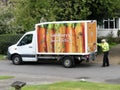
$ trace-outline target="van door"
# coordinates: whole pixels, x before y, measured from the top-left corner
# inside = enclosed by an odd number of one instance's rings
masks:
[[[18,52],[21,56],[23,61],[36,61],[35,55],[35,51],[34,44],[35,44],[33,38],[33,34],[28,34],[24,36],[20,41],[17,46],[17,50]]]
[[[89,52],[93,52],[96,51],[97,47],[96,49],[96,45],[93,44],[96,43],[97,39],[96,32],[97,34],[96,29],[97,25],[95,21],[91,21],[93,22],[88,22],[87,24],[87,28],[88,32],[87,30],[88,34],[87,32],[88,40],[88,44]]]

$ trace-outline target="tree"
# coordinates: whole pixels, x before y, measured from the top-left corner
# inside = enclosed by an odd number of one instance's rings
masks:
[[[92,13],[86,18],[89,19],[95,19],[100,23],[101,23],[103,19],[113,18],[114,14],[115,6],[115,2],[112,0],[87,0],[87,6],[89,7],[89,11]]]
[[[10,6],[6,4],[7,2],[4,4],[4,3],[0,1],[0,34],[12,33],[10,32],[12,32],[11,29],[12,31],[11,27],[12,29],[11,24],[13,16],[13,14],[11,12]],[[6,5],[7,5],[7,6],[6,7]]]
[[[84,0],[54,0],[54,2],[55,2],[53,6],[54,6],[54,12],[56,15],[56,20],[60,21],[65,20],[77,20],[86,19],[87,16],[90,15],[89,9],[86,5],[86,1]]]
[[[16,25],[13,27],[18,27],[17,32],[19,33],[23,33],[27,31],[32,29],[33,28],[35,23],[38,23],[44,19],[46,21],[60,21],[65,20],[63,21],[68,20],[77,20],[86,19],[86,15],[87,16],[89,15],[89,11],[87,10],[89,10],[85,5],[86,2],[82,0],[52,0],[47,1],[45,0],[18,0],[20,1],[16,0],[10,0],[11,4],[12,2],[14,7],[14,12],[13,12],[15,17],[15,21],[14,25]]]
[[[97,20],[99,24],[100,23],[101,23],[103,19],[110,18],[112,18],[114,15],[114,10],[116,9],[115,5],[116,6],[115,2],[112,0],[54,0],[54,2],[55,2],[53,6],[56,8],[53,9],[56,16],[56,20],[82,20],[86,19],[91,20]],[[118,2],[118,1],[120,2],[119,0],[117,0],[117,4]]]
[[[14,7],[12,11],[13,11],[14,17],[14,23],[11,24],[13,25],[16,30],[17,33],[23,33],[30,30],[33,30],[35,24],[44,21],[58,21],[75,20],[84,20],[88,19],[93,20],[93,19],[98,21],[100,24],[102,20],[106,18],[110,18],[114,16],[116,6],[117,2],[116,4],[113,0],[9,0],[9,1],[13,7]],[[115,1],[118,2],[119,0]]]
[[[115,17],[120,17],[120,0],[116,0],[114,3],[114,8],[115,6],[114,13],[115,11],[114,16]]]
[[[16,32],[19,33],[23,33],[30,30],[33,30],[35,26],[35,24],[40,22],[41,18],[43,19],[43,17],[46,21],[53,20],[53,18],[54,16],[51,17],[52,13],[50,12],[51,6],[51,2],[52,0],[47,1],[43,0],[18,0],[20,1],[16,0],[10,0],[10,1],[14,7],[14,10],[13,11],[15,20],[14,27],[18,27]]]

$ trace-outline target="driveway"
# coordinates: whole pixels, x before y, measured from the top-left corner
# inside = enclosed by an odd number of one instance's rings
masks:
[[[102,61],[102,57],[100,54],[96,59],[96,61],[92,61],[88,63],[83,63],[78,65],[74,68],[65,68],[60,65],[61,64],[55,63],[27,63],[23,65],[13,65],[10,61],[6,60],[0,61],[0,75],[6,75],[15,76],[15,78],[7,80],[0,80],[0,89],[3,90],[9,90],[11,83],[13,83],[15,81],[23,81],[27,83],[27,85],[34,84],[34,85],[39,84],[44,84],[56,82],[65,81],[71,81],[71,80],[75,81],[79,81],[82,79],[84,79],[88,81],[97,82],[112,83],[116,84],[120,84],[120,69],[119,71],[120,65],[119,66],[120,60],[120,54],[119,56],[120,50],[120,45],[118,45],[111,49],[110,54],[110,63],[111,63],[110,67],[108,67],[102,68],[101,65]]]

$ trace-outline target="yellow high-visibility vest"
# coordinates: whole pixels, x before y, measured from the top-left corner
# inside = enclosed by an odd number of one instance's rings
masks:
[[[106,41],[105,43],[97,43],[97,45],[101,47],[103,52],[105,52],[109,51],[109,45]]]

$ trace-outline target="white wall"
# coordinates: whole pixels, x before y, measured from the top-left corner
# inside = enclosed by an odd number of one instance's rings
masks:
[[[120,17],[118,20],[119,23],[118,24],[118,28],[120,31]]]
[[[104,29],[103,26],[98,26],[97,29],[98,27],[97,33],[98,37],[105,36],[106,36],[112,32],[113,33],[113,37],[117,37],[117,33],[119,29],[120,31],[120,18],[118,18],[117,21],[117,28],[113,29]]]
[[[118,29],[99,29],[98,27],[97,36],[99,37],[104,36],[106,36],[109,35],[112,31],[113,37],[117,37],[117,33]]]

